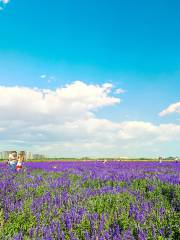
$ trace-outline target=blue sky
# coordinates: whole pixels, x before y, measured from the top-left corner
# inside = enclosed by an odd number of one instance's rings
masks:
[[[156,125],[172,123],[179,126],[180,114],[176,113],[161,117],[157,114],[172,104],[179,102],[180,78],[180,18],[179,14],[180,2],[167,0],[153,0],[149,2],[141,0],[113,1],[78,0],[74,1],[39,1],[31,0],[30,2],[19,0],[20,1],[11,0],[8,4],[4,4],[0,12],[0,85],[12,87],[16,86],[32,88],[45,88],[54,90],[72,83],[76,80],[80,80],[86,84],[101,85],[108,82],[114,85],[110,96],[118,97],[114,90],[121,87],[126,92],[120,96],[122,102],[99,109],[96,113],[96,118],[109,120],[113,122],[134,121],[150,122]],[[174,146],[178,146],[177,142],[172,141],[168,144],[172,150],[173,154],[179,154]],[[43,79],[41,75],[47,75]]]

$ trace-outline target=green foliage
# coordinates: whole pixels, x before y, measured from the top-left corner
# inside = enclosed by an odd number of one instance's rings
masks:
[[[48,226],[53,222],[59,221],[65,234],[65,239],[70,239],[70,234],[62,218],[63,214],[67,213],[73,209],[77,211],[80,209],[85,209],[86,213],[78,222],[72,226],[72,231],[77,237],[77,239],[85,239],[84,234],[87,231],[91,233],[91,225],[90,216],[96,215],[94,222],[94,229],[98,232],[100,221],[104,218],[103,232],[112,228],[117,223],[122,232],[131,229],[136,240],[138,240],[138,229],[139,227],[146,232],[148,236],[147,240],[154,240],[153,229],[156,233],[156,240],[178,240],[180,235],[180,186],[164,183],[157,179],[150,179],[146,178],[140,179],[135,179],[127,182],[106,180],[97,179],[93,179],[87,174],[85,177],[76,175],[69,172],[46,172],[38,169],[32,171],[30,177],[25,171],[18,175],[14,175],[14,180],[18,189],[13,190],[13,186],[8,186],[8,197],[12,199],[14,203],[18,202],[22,202],[22,207],[13,210],[9,215],[6,221],[3,208],[0,209],[0,239],[4,236],[9,240],[13,236],[21,231],[23,232],[24,240],[29,239],[29,232],[32,227],[36,228],[38,224],[41,226]],[[137,212],[142,214],[140,221],[135,213],[130,214],[130,210],[131,206],[137,208]],[[57,197],[60,197],[60,204],[56,209],[52,207]],[[33,201],[41,203],[33,211]],[[63,178],[63,184],[51,186]],[[63,200],[62,196],[65,192],[67,199]],[[48,199],[41,199],[48,193]],[[163,229],[164,237],[161,233],[159,229]],[[44,239],[41,234],[39,239]],[[53,208],[47,211],[49,206]],[[89,196],[86,192],[90,191]]]

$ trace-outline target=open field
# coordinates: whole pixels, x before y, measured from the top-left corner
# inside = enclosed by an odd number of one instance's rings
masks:
[[[130,239],[141,240],[164,240],[162,239],[176,240],[180,239],[180,163],[136,162],[109,162],[104,164],[100,162],[30,162],[25,164],[24,169],[19,173],[9,171],[4,163],[0,163],[0,239],[26,239],[69,239],[73,240],[78,239],[97,240],[122,239],[126,240]]]
[[[159,162],[159,159],[157,158],[44,158],[40,159],[27,159],[27,162],[52,162],[56,161],[61,162],[103,162],[105,160],[109,162]],[[175,158],[165,158],[161,161],[164,162],[174,162],[176,161]],[[8,160],[6,159],[0,159],[0,162],[4,162]],[[178,158],[178,162],[180,162],[180,158]]]

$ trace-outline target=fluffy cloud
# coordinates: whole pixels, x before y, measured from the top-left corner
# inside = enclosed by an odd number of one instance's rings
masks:
[[[88,85],[80,81],[77,81],[62,88],[57,88],[55,91],[46,89],[34,89],[22,87],[0,87],[0,102],[1,120],[13,119],[14,120],[22,120],[41,122],[62,122],[66,120],[73,120],[87,117],[91,115],[93,111],[101,107],[115,104],[121,102],[118,98],[107,96],[111,88],[109,84],[105,84],[101,86],[92,85]]]
[[[121,94],[125,92],[126,91],[120,88],[119,88],[117,89],[116,89],[115,93],[117,94]]]
[[[2,3],[7,4],[11,1],[9,0],[2,0]]]
[[[172,104],[167,108],[158,114],[161,116],[164,116],[169,114],[176,113],[180,114],[180,102],[178,102],[173,104]]]
[[[10,1],[11,0],[0,0],[0,10],[1,12],[4,8],[6,4],[7,5]]]
[[[55,90],[43,89],[35,89],[24,87],[0,87],[0,134],[1,150],[6,149],[23,148],[27,150],[41,152],[46,154],[67,156],[90,155],[117,155],[122,154],[129,155],[137,153],[143,154],[142,149],[149,152],[156,148],[158,143],[163,145],[168,142],[175,142],[180,140],[180,125],[170,124],[166,124],[156,125],[149,122],[137,121],[114,122],[107,119],[102,119],[98,118],[96,112],[101,108],[120,103],[120,98],[111,97],[112,85],[108,83],[101,85],[89,85],[81,81],[77,81]]]
[[[40,78],[44,79],[48,76],[46,74],[42,74],[40,77]]]
[[[11,1],[9,0],[0,0],[0,4],[5,5],[9,3]]]

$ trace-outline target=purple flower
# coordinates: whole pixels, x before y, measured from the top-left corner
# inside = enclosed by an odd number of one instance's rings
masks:
[[[138,230],[138,240],[146,240],[147,238],[146,234],[140,227]]]

